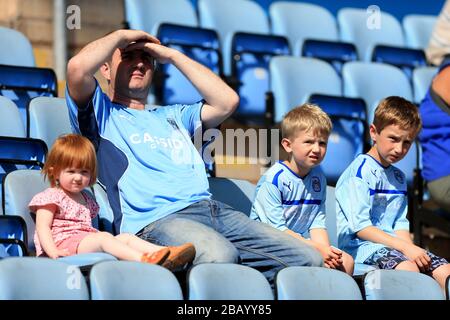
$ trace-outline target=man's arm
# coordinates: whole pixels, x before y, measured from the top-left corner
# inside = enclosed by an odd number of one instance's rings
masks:
[[[231,115],[237,107],[239,102],[239,98],[235,91],[233,90],[215,74],[209,69],[178,51],[155,43],[143,43],[139,42],[126,48],[126,50],[134,50],[141,49],[145,50],[152,56],[156,58],[159,63],[171,63],[182,72],[187,79],[194,85],[206,102],[202,109],[201,116],[203,125],[207,128],[215,127]]]
[[[450,81],[450,67],[447,67],[439,73],[434,79],[432,85],[433,90],[445,101],[447,105],[450,105],[450,85],[449,87]]]
[[[156,38],[142,31],[134,30],[118,30],[104,37],[92,42],[87,45],[76,55],[68,61],[67,72],[67,84],[72,98],[80,108],[87,105],[95,90],[95,84],[94,75],[103,64],[111,59],[112,55],[117,48],[122,49],[128,46],[131,42],[141,40],[159,43]]]

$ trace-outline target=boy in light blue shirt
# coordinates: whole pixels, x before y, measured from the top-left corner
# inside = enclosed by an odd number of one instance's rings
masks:
[[[406,180],[404,173],[393,165],[405,156],[421,128],[421,122],[417,107],[403,98],[393,96],[383,100],[376,109],[373,123],[370,127],[370,135],[374,144],[368,153],[359,155],[343,173],[337,182],[336,191],[339,247],[351,254],[357,263],[363,263],[377,266],[382,269],[406,270],[426,273],[432,276],[444,288],[446,278],[450,275],[450,266],[447,261],[413,244],[409,232],[409,223],[406,216],[408,202]]]
[[[351,275],[353,271],[353,260],[350,255],[330,245],[325,223],[326,178],[318,167],[325,156],[328,138],[330,134],[332,126],[331,120],[317,105],[305,104],[288,112],[282,122],[282,146],[290,155],[288,160],[274,164],[260,179],[258,183],[250,217],[254,219],[271,225],[313,247],[321,253],[326,267],[344,271]]]

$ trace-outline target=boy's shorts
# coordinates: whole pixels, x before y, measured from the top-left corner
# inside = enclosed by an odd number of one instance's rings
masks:
[[[375,265],[382,269],[395,269],[400,262],[409,261],[409,260],[404,254],[397,250],[392,248],[384,247],[375,252],[375,253],[365,260],[365,264]],[[448,264],[447,260],[443,258],[439,257],[428,251],[426,252],[431,259],[431,264],[428,273],[443,265]]]

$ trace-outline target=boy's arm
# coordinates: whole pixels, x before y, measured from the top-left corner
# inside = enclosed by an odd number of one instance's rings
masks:
[[[39,241],[44,252],[51,258],[55,259],[61,256],[65,256],[70,255],[66,251],[58,249],[54,243],[51,228],[56,207],[55,205],[49,205],[39,208],[36,212],[36,230]]]
[[[407,242],[408,243],[413,244],[412,240],[410,236],[410,234],[408,230],[395,230],[396,235],[401,239]]]
[[[103,64],[111,59],[114,52],[117,48],[122,49],[128,46],[131,42],[140,40],[145,41],[159,43],[159,40],[145,32],[137,30],[118,30],[104,37],[94,41],[85,46],[79,53],[70,59],[67,66],[67,83],[71,97],[79,107],[83,107],[87,105],[95,90],[95,84],[94,75]]]
[[[253,203],[252,213],[256,214],[261,222],[266,223],[282,231],[287,230],[286,220],[283,214],[283,210],[280,190],[276,186],[269,182],[265,181],[259,187]]]
[[[201,113],[202,122],[205,128],[212,128],[217,126],[232,114],[237,107],[239,102],[239,98],[235,91],[233,90],[214,73],[209,69],[197,62],[191,59],[177,50],[153,43],[136,43],[125,50],[144,49],[161,63],[171,63],[182,72],[185,77],[191,82],[201,95],[206,102],[203,106]]]

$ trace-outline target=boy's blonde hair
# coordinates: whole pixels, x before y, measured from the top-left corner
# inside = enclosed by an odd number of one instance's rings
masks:
[[[375,111],[373,123],[377,130],[378,134],[386,127],[390,125],[398,125],[402,130],[411,131],[411,132],[415,138],[420,131],[422,124],[418,108],[411,102],[399,96],[390,96],[380,102]]]
[[[77,168],[89,170],[91,175],[90,186],[95,183],[97,175],[97,170],[96,155],[94,147],[88,139],[80,135],[74,134],[69,134],[58,137],[50,151],[42,171],[45,177],[49,179],[51,186],[54,187],[57,185],[57,180],[61,171],[67,168]]]
[[[284,117],[281,124],[282,138],[286,138],[291,139],[295,137],[299,131],[310,131],[319,132],[329,137],[332,127],[332,123],[328,115],[317,105],[309,103],[304,104],[296,107],[289,111]]]

